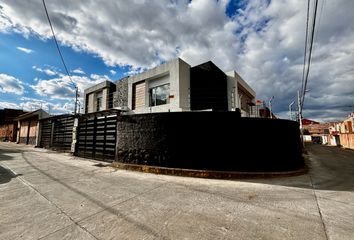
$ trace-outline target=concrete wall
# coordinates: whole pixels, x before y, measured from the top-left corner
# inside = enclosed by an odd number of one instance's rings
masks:
[[[132,76],[128,78],[128,105],[129,109],[133,109],[133,85],[142,81],[145,81],[145,108],[140,108],[134,109],[133,112],[138,113],[161,112],[175,111],[179,111],[188,110],[188,100],[189,78],[189,65],[182,61],[182,60],[178,58],[172,61],[161,65],[145,72]],[[149,88],[163,84],[170,83],[170,95],[171,97],[168,104],[149,107]]]
[[[190,109],[190,65],[180,59],[178,59],[179,69],[179,75],[178,79],[179,83],[179,96],[177,95],[179,102],[179,108],[183,111],[189,111]]]
[[[242,115],[243,117],[248,116],[250,111],[248,103],[255,103],[256,99],[256,94],[254,90],[243,80],[237,72],[233,71],[227,73],[228,79],[228,93],[229,107],[229,111],[230,109],[231,111],[234,104],[237,108],[241,109]],[[232,98],[232,88],[235,88],[235,99]],[[233,100],[235,104],[232,103]]]
[[[169,113],[124,115],[118,117],[117,162],[151,165],[181,168],[222,170],[231,171],[278,171],[293,170],[303,166],[299,128],[295,121],[253,118],[240,118],[239,112],[174,112]]]
[[[89,93],[91,94],[88,94],[86,102],[86,108],[85,113],[91,113],[95,111],[94,107],[95,95],[94,93]]]

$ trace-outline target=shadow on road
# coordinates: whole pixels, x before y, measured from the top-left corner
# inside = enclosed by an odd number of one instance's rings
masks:
[[[17,150],[6,149],[0,148],[0,161],[3,161],[12,160],[16,158],[10,155],[12,154],[17,154],[23,152],[22,150],[16,149]]]
[[[16,178],[17,176],[21,176],[22,174],[15,175],[15,174],[6,168],[5,168],[1,166],[0,167],[0,184],[4,184],[10,182],[12,178]]]

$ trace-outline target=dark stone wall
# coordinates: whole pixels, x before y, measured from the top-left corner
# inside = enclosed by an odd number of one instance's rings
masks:
[[[191,110],[200,110],[211,109],[214,111],[228,111],[227,86],[227,77],[223,71],[219,69],[216,65],[209,61],[200,65],[191,68],[190,77]]]
[[[116,82],[116,91],[114,94],[113,107],[127,107],[128,105],[128,77],[124,77],[126,78],[121,79]]]
[[[117,126],[118,133],[117,140],[117,161],[121,162],[179,168],[202,169],[232,171],[286,171],[300,168],[303,163],[298,122],[283,120],[252,118],[239,118],[239,112],[172,112],[168,113],[142,114],[119,116]]]

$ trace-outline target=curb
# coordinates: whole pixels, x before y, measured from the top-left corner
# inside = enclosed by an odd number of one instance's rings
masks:
[[[298,176],[304,174],[308,172],[308,168],[306,165],[300,169],[292,171],[272,172],[247,172],[225,171],[203,170],[186,169],[178,168],[172,168],[153,166],[123,163],[119,162],[114,162],[109,165],[112,167],[125,170],[137,171],[147,173],[160,174],[177,176],[190,177],[200,178],[221,179],[241,179],[268,178],[283,177]]]

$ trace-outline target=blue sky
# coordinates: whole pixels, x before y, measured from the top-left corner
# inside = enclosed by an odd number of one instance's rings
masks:
[[[118,2],[114,0],[97,1],[71,0],[46,0],[47,6],[59,44],[74,81],[78,86],[81,92],[89,86],[104,80],[117,80],[124,76],[133,74],[179,57],[193,66],[211,60],[225,71],[235,70],[256,90],[257,98],[267,102],[274,95],[273,110],[279,117],[288,118],[288,106],[296,97],[296,92],[301,86],[307,1],[287,0],[251,0],[234,1],[230,0],[182,0],[176,1],[164,0],[139,0]],[[54,43],[41,1],[35,0],[3,0],[0,4],[0,108],[22,108],[30,111],[41,106],[55,114],[72,112],[74,100],[73,87],[65,73]],[[351,11],[354,7],[354,1],[347,0],[331,1],[319,0],[319,8],[312,65],[304,109],[305,117],[320,121],[340,120],[346,117],[354,104],[354,45],[354,16]]]
[[[21,80],[24,84],[25,90],[22,96],[12,93],[1,93],[1,99],[11,103],[16,103],[21,102],[21,97],[25,97],[44,101],[48,101],[48,96],[40,96],[32,87],[41,79],[48,79],[56,77],[60,77],[61,74],[66,75],[65,71],[52,38],[48,39],[42,39],[35,35],[31,35],[26,37],[18,33],[0,33],[0,47],[1,51],[0,60],[0,73],[6,74]],[[84,76],[90,79],[91,74],[101,76],[103,80],[107,78],[113,81],[122,78],[127,71],[127,67],[109,67],[98,57],[92,54],[82,51],[76,51],[72,48],[61,44],[60,48],[70,72],[73,75],[77,75]],[[72,102],[75,94],[71,94],[72,99],[57,99],[52,102],[64,105],[65,102]],[[69,108],[67,109],[58,109],[52,113],[69,112],[73,110]],[[38,102],[33,102],[32,106],[29,107],[33,110],[38,107]],[[89,81],[85,87],[90,85]],[[95,80],[91,83],[93,84],[97,81]],[[44,107],[44,102],[40,106]],[[26,49],[24,51],[19,49]],[[78,69],[83,72],[77,71]]]

